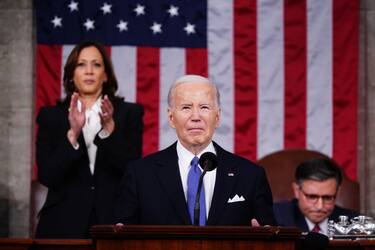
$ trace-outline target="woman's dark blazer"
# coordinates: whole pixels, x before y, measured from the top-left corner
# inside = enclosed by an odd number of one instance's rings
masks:
[[[128,162],[140,158],[142,154],[143,108],[140,104],[129,103],[117,100],[112,102],[114,106],[115,131],[108,137],[102,140],[97,134],[94,140],[97,150],[94,175],[90,172],[88,155],[83,133],[78,137],[79,149],[75,150],[67,139],[67,133],[69,129],[68,114],[68,106],[64,104],[58,104],[53,107],[45,107],[40,110],[37,121],[39,127],[36,144],[36,157],[38,168],[38,180],[48,188],[47,198],[39,214],[39,221],[36,232],[35,238],[89,238],[89,227],[93,224],[114,224],[114,213],[115,203],[118,197],[120,189],[120,182],[124,169]]]

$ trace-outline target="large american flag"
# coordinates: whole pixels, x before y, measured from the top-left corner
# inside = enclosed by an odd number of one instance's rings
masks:
[[[206,75],[216,83],[221,93],[222,107],[221,127],[217,131],[214,139],[226,149],[253,160],[285,148],[305,148],[319,151],[332,157],[340,164],[351,179],[357,179],[357,117],[359,0],[141,0],[36,0],[37,37],[36,60],[36,113],[42,105],[51,105],[64,94],[62,90],[62,70],[66,59],[74,45],[82,40],[94,40],[105,44],[113,62],[119,83],[119,94],[129,101],[143,104],[145,108],[143,151],[145,155],[166,147],[176,140],[175,132],[169,128],[167,120],[167,92],[174,79],[186,73]]]

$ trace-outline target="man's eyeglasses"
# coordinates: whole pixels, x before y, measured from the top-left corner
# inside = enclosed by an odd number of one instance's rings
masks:
[[[306,198],[308,202],[313,203],[315,203],[321,198],[324,203],[333,203],[335,201],[336,195],[337,194],[331,195],[322,195],[322,196],[314,194],[309,194],[303,191],[301,187],[300,190]]]

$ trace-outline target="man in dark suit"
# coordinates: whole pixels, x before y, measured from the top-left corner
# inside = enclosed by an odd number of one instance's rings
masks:
[[[336,166],[334,162],[328,159],[311,159],[302,163],[297,167],[295,175],[295,181],[292,185],[295,198],[291,201],[284,201],[274,204],[274,211],[276,219],[279,225],[284,226],[295,226],[306,232],[309,231],[318,232],[327,235],[328,220],[337,220],[340,215],[345,215],[350,218],[358,215],[357,213],[335,205],[336,198],[342,179],[342,174],[340,169]]]
[[[264,170],[250,161],[226,151],[212,140],[215,129],[219,126],[220,116],[220,100],[219,93],[216,87],[209,79],[196,75],[185,75],[177,80],[170,88],[168,96],[168,116],[170,126],[176,130],[178,141],[161,151],[130,164],[127,168],[122,183],[122,193],[119,209],[119,227],[123,224],[185,225],[193,224],[193,217],[191,200],[195,200],[196,190],[190,191],[194,185],[191,180],[195,166],[193,159],[199,158],[204,152],[211,152],[217,155],[217,168],[209,172],[204,176],[201,196],[205,198],[200,203],[203,216],[199,221],[199,225],[271,225],[275,224],[272,208],[272,196]],[[197,171],[201,171],[200,165]]]

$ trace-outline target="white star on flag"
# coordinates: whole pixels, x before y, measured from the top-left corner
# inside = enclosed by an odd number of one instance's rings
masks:
[[[103,6],[101,7],[101,11],[102,10],[104,15],[107,14],[111,13],[111,11],[112,5],[108,4],[109,3],[104,2]]]
[[[161,26],[161,24],[154,22],[152,26],[150,28],[153,32],[153,34],[162,33]]]
[[[125,31],[129,30],[128,29],[128,22],[126,22],[122,20],[119,20],[121,21],[117,24],[117,28],[118,27],[120,32]]]
[[[178,11],[178,7],[174,6],[175,5],[171,5],[167,12],[170,14],[170,17],[177,16],[179,15]]]
[[[68,6],[70,10],[70,12],[77,11],[78,11],[78,2],[73,1],[72,0]]]
[[[94,21],[90,19],[86,19],[85,23],[83,24],[86,28],[87,32],[88,31],[92,29],[94,29]]]
[[[142,15],[146,14],[145,13],[145,6],[138,4],[137,3],[137,7],[133,10],[135,11],[137,16]]]
[[[51,23],[53,23],[55,29],[57,27],[62,27],[62,18],[58,17],[59,16],[54,16],[54,19],[51,20]]]
[[[188,35],[195,33],[195,25],[188,23],[187,24],[184,28],[184,29]]]

